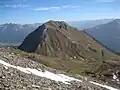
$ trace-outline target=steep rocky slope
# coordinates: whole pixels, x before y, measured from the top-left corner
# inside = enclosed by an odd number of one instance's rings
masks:
[[[35,52],[40,53],[47,56],[55,56],[71,58],[93,57],[94,58],[101,59],[102,55],[101,52],[103,51],[104,54],[106,54],[106,58],[117,57],[116,55],[110,52],[100,45],[93,40],[94,39],[88,36],[83,32],[78,31],[76,28],[73,28],[66,24],[65,22],[49,21],[38,28],[27,36],[24,41],[19,47],[19,49],[20,49],[27,52]],[[87,56],[84,56],[85,55]]]
[[[15,53],[11,53],[9,48],[5,49],[6,48],[0,48],[0,90],[118,90],[119,87],[112,85],[105,84],[105,83],[99,80],[97,80],[87,77],[78,75],[74,76],[75,77],[79,79],[76,79],[69,75],[67,77],[67,73],[59,71],[56,70],[45,66],[39,63],[35,62],[30,59],[28,59],[24,57],[20,56],[20,54]]]
[[[89,75],[96,78],[100,79],[108,83],[116,84],[119,85],[119,81],[115,81],[119,79],[120,79],[119,71],[120,67],[120,57],[111,52],[105,48],[96,41],[95,42],[94,38],[88,36],[85,32],[81,31],[79,31],[75,28],[72,27],[68,25],[64,22],[52,21],[50,21],[40,26],[34,31],[27,36],[23,42],[19,47],[19,49],[29,53],[37,53],[34,55],[29,57],[38,62],[53,68],[60,70],[66,71],[69,73],[76,74],[80,74]],[[116,80],[113,80],[114,73],[117,77]]]

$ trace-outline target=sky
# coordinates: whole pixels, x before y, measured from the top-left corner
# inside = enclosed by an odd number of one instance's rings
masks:
[[[22,24],[29,23],[42,23],[48,21],[48,20],[73,21],[88,20],[103,19],[120,18],[120,0],[0,0],[0,24],[5,23],[18,23]]]

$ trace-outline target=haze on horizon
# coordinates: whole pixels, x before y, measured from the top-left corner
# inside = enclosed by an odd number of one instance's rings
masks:
[[[18,23],[22,24],[29,23],[37,23],[44,22],[50,20],[59,20],[70,21],[87,20],[104,19],[120,18],[120,14],[119,9],[120,11],[119,3],[120,5],[120,0],[43,0],[22,0],[0,0],[0,24],[5,23]]]

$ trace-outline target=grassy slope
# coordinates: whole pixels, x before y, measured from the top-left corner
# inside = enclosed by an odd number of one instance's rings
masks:
[[[71,59],[71,57],[68,58],[68,59],[60,57],[58,58],[59,57],[55,57],[45,56],[45,55],[32,53],[30,54],[24,52],[24,54],[22,51],[10,50],[11,51],[15,53],[18,53],[25,57],[33,59],[33,60],[41,63],[47,66],[60,70],[66,71],[70,73],[77,74],[75,73],[80,74],[85,74],[85,72],[95,72],[100,73],[104,71],[108,69],[109,66],[110,68],[112,67],[107,64],[106,66],[106,62],[104,65],[103,61],[105,61],[109,63],[112,63],[116,65],[119,61],[113,61],[113,59],[118,60],[119,60],[119,57],[116,55],[110,52],[97,43],[91,38],[87,36],[87,35],[83,33],[85,32],[80,32],[76,30],[72,30],[73,28],[72,29],[68,31],[69,32],[65,34],[71,38],[71,41],[68,42],[76,41],[78,43],[80,52],[81,52],[81,58],[77,59]],[[66,37],[59,36],[62,34],[58,33],[52,31],[54,30],[52,30],[48,32],[51,36],[51,39],[57,39],[58,41],[62,41],[58,44],[62,43],[66,43],[65,38]],[[101,49],[105,50],[104,51],[104,56],[101,55]],[[88,44],[91,46],[89,46],[91,49],[88,48]],[[54,44],[52,47],[52,48],[54,47],[55,48]],[[63,46],[64,49],[67,48]],[[96,52],[92,51],[95,50],[96,50]],[[68,50],[68,52],[70,48],[71,49],[70,47]],[[54,43],[54,41],[51,42]],[[41,50],[44,51],[46,50]],[[62,37],[62,39],[60,38]],[[45,49],[44,47],[43,49]],[[92,48],[93,50],[91,50]],[[22,54],[20,53],[22,52]],[[73,52],[72,54],[74,54]],[[102,69],[103,71],[101,71]]]
[[[42,48],[37,47],[39,48],[35,51],[38,53],[26,53],[16,49],[12,48],[9,49],[10,52],[13,52],[18,55],[18,54],[23,57],[29,58],[35,61],[45,65],[49,67],[64,71],[71,74],[78,74],[87,75],[91,75],[91,74],[97,77],[97,76],[101,76],[109,73],[109,69],[111,69],[111,71],[110,73],[115,73],[117,69],[120,69],[120,57],[109,51],[99,44],[94,40],[90,37],[85,34],[84,32],[78,31],[74,28],[70,27],[67,32],[63,30],[61,31],[57,31],[55,27],[53,27],[55,26],[50,24],[50,26],[46,28],[48,29],[47,33],[49,37],[47,37],[43,43]],[[58,47],[62,48],[61,49],[59,52]],[[66,57],[67,54],[67,59]],[[73,57],[75,56],[76,58]],[[57,56],[59,57],[56,57]]]

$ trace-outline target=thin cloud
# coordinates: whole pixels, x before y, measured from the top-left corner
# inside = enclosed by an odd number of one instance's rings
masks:
[[[62,8],[79,8],[81,6],[76,6],[68,5],[64,5],[66,6],[62,6]]]
[[[6,5],[3,7],[10,8],[24,8],[29,6],[27,5],[19,4],[16,4],[12,5]]]
[[[64,5],[66,6],[54,7],[45,7],[35,8],[32,10],[37,11],[43,11],[56,10],[64,9],[69,8],[79,8],[81,6],[76,6],[68,5]]]
[[[51,10],[55,9],[53,10],[62,9],[59,7],[42,7],[40,8],[36,8],[33,10],[38,11],[45,11]]]
[[[16,3],[14,4],[18,3],[16,4],[24,3],[27,1],[25,0],[0,0],[0,3],[5,3],[3,4],[10,3]]]
[[[25,4],[26,0],[2,0],[4,1],[0,1],[0,7],[5,8],[24,8],[29,6]]]
[[[95,0],[98,2],[113,2],[117,0],[115,0]]]

